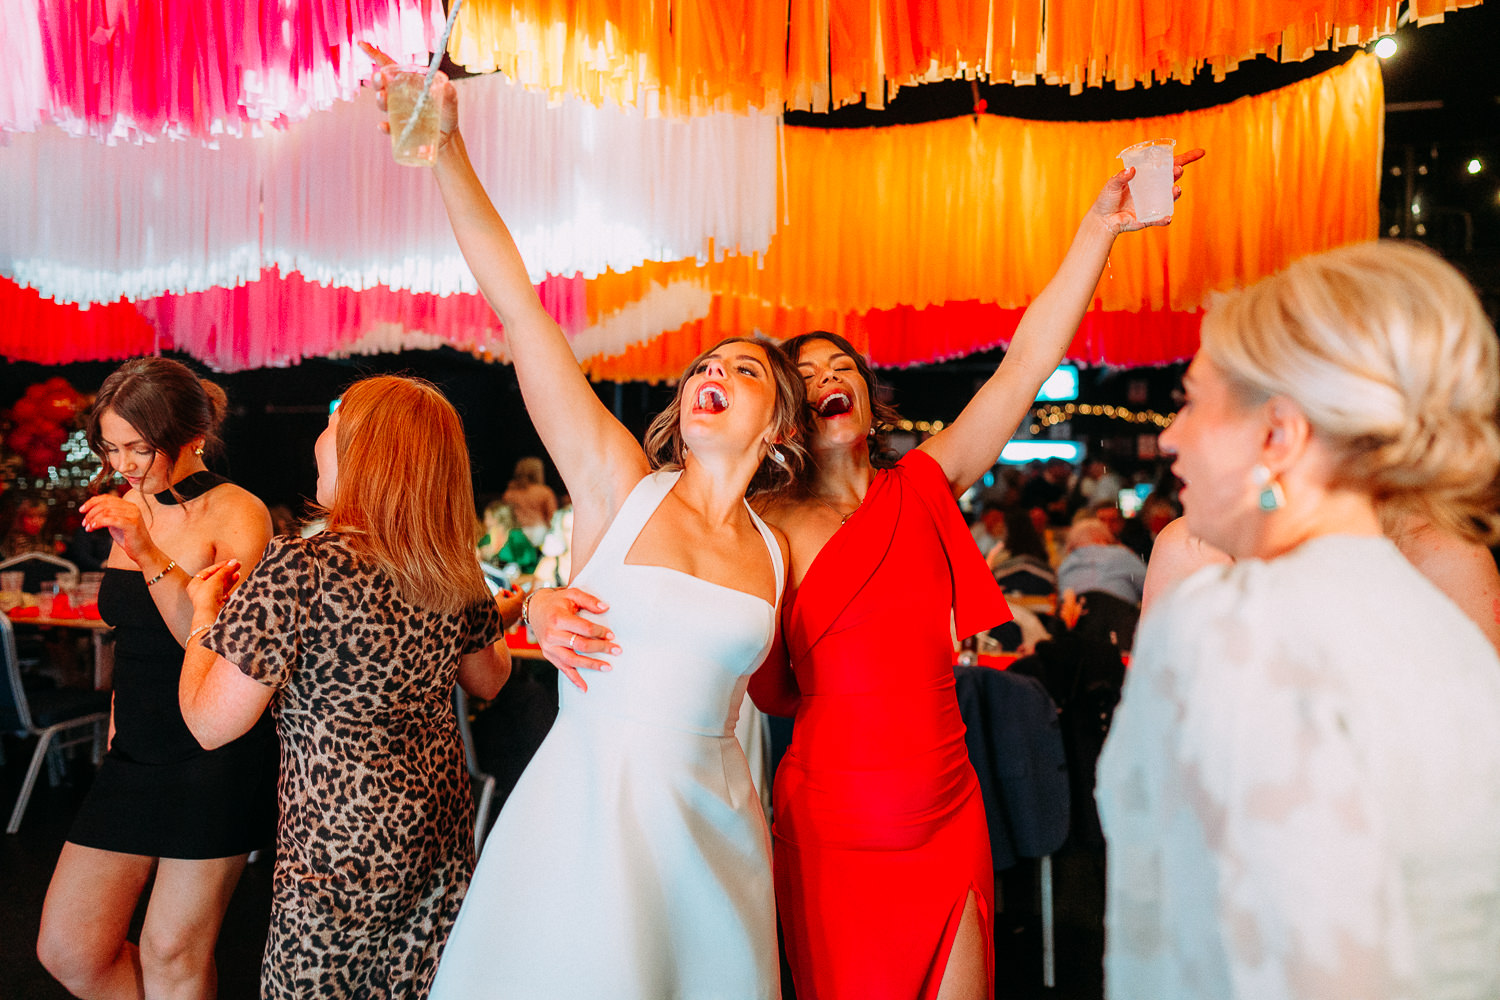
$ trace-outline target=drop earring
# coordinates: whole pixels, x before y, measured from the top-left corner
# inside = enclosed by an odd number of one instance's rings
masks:
[[[778,464],[784,466],[786,465],[786,457],[776,445],[774,444],[768,446],[768,454],[771,459]]]
[[[1258,504],[1261,511],[1269,513],[1280,509],[1286,505],[1286,498],[1280,483],[1274,479],[1271,472],[1265,465],[1258,464],[1252,468],[1252,480],[1259,489]]]

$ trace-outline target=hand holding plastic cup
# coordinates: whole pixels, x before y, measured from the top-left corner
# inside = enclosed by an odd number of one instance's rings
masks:
[[[1173,213],[1174,155],[1175,139],[1161,138],[1137,143],[1123,150],[1119,155],[1127,168],[1134,167],[1136,172],[1128,184],[1133,201],[1136,218],[1142,223],[1169,219]]]
[[[431,88],[424,96],[423,89],[429,67],[416,64],[388,65],[384,70],[386,82],[386,96],[393,156],[397,163],[403,165],[429,167],[434,164],[441,138],[440,106],[434,91],[448,78],[440,71],[434,73]]]

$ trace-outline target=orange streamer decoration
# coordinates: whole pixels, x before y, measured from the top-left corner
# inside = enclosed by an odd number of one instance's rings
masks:
[[[1318,50],[1362,45],[1395,29],[1400,0],[1046,0],[853,0],[790,0],[782,5],[749,0],[470,0],[462,10],[448,49],[455,61],[476,72],[500,69],[527,86],[630,105],[643,100],[674,114],[781,107],[820,110],[861,101],[878,108],[903,85],[951,78],[1065,84],[1075,91],[1109,82],[1122,89],[1169,80],[1188,81],[1207,67],[1217,79],[1258,55],[1299,62]],[[1478,5],[1481,0],[1413,0],[1418,24],[1440,20],[1447,11]]]
[[[1209,155],[1193,166],[1171,226],[1121,236],[1096,294],[1095,311],[1071,355],[1081,360],[1122,364],[1158,363],[1186,357],[1196,348],[1197,314],[1210,293],[1255,281],[1305,254],[1377,236],[1383,90],[1378,61],[1361,52],[1344,65],[1298,84],[1222,106],[1168,117],[1101,123],[1032,122],[988,116],[882,129],[846,130],[785,129],[787,220],[762,258],[734,257],[702,267],[690,261],[651,266],[653,280],[700,280],[716,297],[709,317],[665,335],[677,346],[646,345],[591,366],[596,378],[657,380],[676,377],[682,363],[719,337],[754,330],[779,338],[822,327],[846,332],[881,365],[909,365],[962,354],[1008,341],[1016,317],[1050,279],[1101,184],[1120,164],[1114,154],[1143,137],[1172,136],[1182,151],[1201,145]],[[601,284],[589,290],[590,318],[614,307]],[[1144,317],[1152,317],[1163,335],[1154,342]]]

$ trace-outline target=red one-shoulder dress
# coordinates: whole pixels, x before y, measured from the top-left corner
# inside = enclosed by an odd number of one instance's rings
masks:
[[[776,773],[773,794],[774,881],[787,954],[798,997],[859,1000],[930,998],[936,995],[969,893],[977,898],[987,952],[992,941],[993,873],[985,815],[955,696],[950,612],[962,636],[1009,620],[1009,609],[968,532],[940,467],[928,454],[913,450],[894,469],[878,472],[861,506],[825,545],[784,607],[783,627],[789,664],[769,660],[750,688],[765,711],[795,715],[793,740]],[[772,675],[790,668],[796,684]],[[986,961],[993,988],[993,954]]]

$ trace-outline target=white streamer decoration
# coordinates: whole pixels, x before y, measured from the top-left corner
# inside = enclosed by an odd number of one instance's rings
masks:
[[[457,249],[430,172],[396,165],[369,91],[286,130],[255,137],[223,137],[215,150],[194,141],[107,146],[51,128],[14,136],[0,154],[0,273],[63,303],[109,302],[238,285],[273,267],[317,282],[360,289],[378,285],[443,294],[477,289]],[[550,274],[593,276],[606,269],[627,270],[644,262],[765,251],[774,232],[776,199],[776,115],[717,114],[681,121],[568,100],[556,106],[493,75],[456,81],[470,155],[521,247],[535,282]]]

